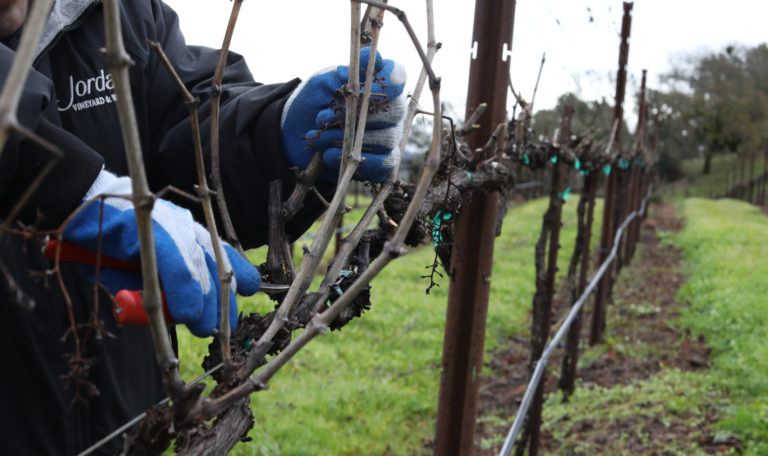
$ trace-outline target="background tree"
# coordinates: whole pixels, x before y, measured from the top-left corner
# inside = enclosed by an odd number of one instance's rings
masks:
[[[422,113],[415,117],[410,129],[406,144],[402,153],[402,158],[398,177],[406,182],[415,183],[418,179],[423,168],[425,156],[428,151],[432,141],[432,119],[430,114]],[[442,107],[444,118],[452,118],[455,124],[460,118],[453,106],[450,102],[444,102]]]
[[[664,79],[672,89],[668,92],[669,98],[677,100],[674,109],[680,111],[688,126],[682,130],[701,143],[688,146],[702,146],[704,157],[703,173],[708,174],[711,169],[711,158],[716,153],[738,153],[742,158],[752,153],[768,140],[768,81],[763,80],[768,68],[768,47],[763,44],[754,48],[745,48],[730,46],[717,53],[691,57],[677,65]]]
[[[698,128],[698,121],[690,116],[691,104],[691,97],[686,93],[676,90],[663,91],[650,89],[648,93],[649,124],[649,135],[653,135],[655,128],[654,119],[658,119],[658,142],[659,157],[658,168],[661,178],[667,181],[674,181],[684,176],[680,160],[698,157],[703,150],[706,140],[703,130]]]
[[[709,174],[713,155],[719,153],[738,153],[740,161],[745,161],[768,142],[768,71],[768,45],[762,44],[751,48],[729,46],[720,51],[700,54],[690,54],[676,61],[671,71],[662,76],[662,88],[648,91],[649,121],[659,118],[659,171],[664,180],[673,180],[682,177],[681,160],[699,157],[704,158],[703,173]],[[537,133],[551,138],[560,122],[560,114],[566,104],[575,108],[572,124],[574,133],[593,130],[598,140],[608,140],[613,109],[612,101],[604,99],[586,102],[571,92],[560,96],[554,109],[537,111],[534,116],[534,125]],[[622,126],[625,145],[633,140],[625,122]]]
[[[572,132],[577,133],[582,133],[592,130],[597,140],[606,141],[610,134],[613,111],[613,104],[604,98],[600,100],[586,101],[582,100],[576,95],[572,93],[566,93],[559,97],[555,108],[548,110],[539,110],[534,115],[533,124],[537,133],[546,137],[551,137],[560,124],[563,110],[566,105],[571,105],[574,109],[572,120]],[[624,121],[622,124],[624,141],[631,141],[632,137]]]

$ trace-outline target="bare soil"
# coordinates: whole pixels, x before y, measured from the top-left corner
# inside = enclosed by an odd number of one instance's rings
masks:
[[[658,233],[681,230],[683,221],[677,218],[672,204],[659,203],[653,205],[642,227],[640,240],[634,258],[620,273],[608,308],[605,340],[638,345],[628,350],[615,350],[610,342],[602,355],[585,366],[581,364],[578,374],[581,381],[576,387],[589,388],[595,385],[606,387],[626,384],[636,379],[644,379],[659,373],[663,366],[679,368],[684,371],[708,369],[708,351],[704,340],[692,337],[676,327],[675,322],[682,308],[674,297],[685,278],[680,268],[682,254],[679,250],[660,241]],[[660,454],[658,442],[674,442],[686,448],[694,437],[699,447],[711,455],[740,447],[736,440],[715,441],[711,425],[719,419],[715,410],[709,410],[703,423],[706,429],[691,429],[687,423],[638,422],[634,419],[600,423],[573,417],[574,431],[579,439],[589,441],[596,454],[608,454],[600,450],[601,446],[627,430],[640,428],[655,437],[656,445],[646,448],[642,442],[630,442],[631,454],[650,455]],[[494,355],[489,374],[484,377],[479,393],[478,416],[513,416],[522,400],[528,377],[529,341],[525,337],[511,336],[505,349]],[[559,349],[550,361],[545,386],[545,392],[555,392],[560,374],[561,354]],[[476,429],[476,443],[508,431],[494,422],[481,422]],[[555,299],[553,323],[559,321],[570,306],[564,288]],[[540,454],[555,452],[563,446],[544,431]],[[582,326],[583,354],[589,337],[591,308],[586,306]],[[479,455],[497,455],[500,448],[482,450],[478,444],[475,453]]]

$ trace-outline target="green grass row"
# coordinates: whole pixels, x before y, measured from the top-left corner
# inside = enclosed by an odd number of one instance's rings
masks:
[[[424,291],[429,282],[421,277],[433,260],[433,249],[421,248],[392,263],[372,284],[372,310],[340,331],[330,333],[312,342],[271,381],[269,390],[252,396],[251,404],[256,418],[256,425],[249,435],[254,440],[237,445],[233,454],[274,455],[348,455],[371,454],[407,455],[419,454],[433,436],[438,394],[448,283],[447,278],[427,296]],[[546,201],[540,200],[511,209],[496,243],[487,328],[486,354],[501,347],[510,334],[528,334],[530,309],[534,288],[533,248],[540,230]],[[198,366],[207,341],[194,338],[180,329],[181,358],[184,378],[191,378],[200,373]],[[565,206],[559,269],[564,273],[567,269],[575,235],[575,196]],[[272,309],[270,304],[258,296],[238,301],[242,311],[263,311]],[[597,242],[601,207],[599,203],[596,213],[597,224],[594,228],[593,247]],[[257,251],[252,254],[255,262],[265,254]]]
[[[687,159],[681,162],[682,170],[685,176],[677,181],[663,186],[660,191],[663,196],[668,199],[686,197],[713,197],[724,193],[729,183],[733,185],[740,177],[740,168],[739,157],[735,154],[718,154],[712,157],[710,173],[706,175],[702,174],[704,158]],[[765,165],[762,155],[755,161],[752,175],[756,176],[763,172]],[[750,173],[749,166],[752,162],[748,160],[745,171],[745,179],[749,179]]]
[[[686,220],[684,229],[678,234],[664,234],[666,240],[684,249],[685,271],[688,277],[677,297],[685,309],[679,320],[668,323],[705,337],[711,349],[712,368],[708,371],[683,373],[676,369],[663,371],[660,375],[611,388],[578,388],[567,404],[559,394],[550,395],[544,409],[544,426],[561,445],[557,454],[633,454],[628,451],[630,441],[643,446],[646,454],[675,454],[698,455],[706,454],[695,442],[713,437],[704,435],[706,415],[717,412],[719,419],[713,438],[726,440],[734,436],[744,444],[742,455],[768,455],[768,280],[768,219],[755,207],[739,201],[727,200],[716,201],[692,198],[681,202],[680,208]],[[623,431],[596,442],[579,436],[578,423],[610,423]],[[664,427],[681,426],[691,432],[686,442],[664,440],[648,432],[646,425],[654,422],[661,423]],[[592,351],[587,351],[582,361],[587,362]],[[633,346],[632,350],[642,351],[642,346]],[[491,441],[486,444],[493,447],[499,442]]]
[[[688,199],[684,203],[685,228],[674,241],[684,249],[689,277],[678,296],[690,305],[689,309],[683,317],[683,323],[695,333],[705,336],[712,350],[712,380],[730,395],[729,405],[723,412],[725,418],[720,424],[723,431],[731,432],[746,444],[748,454],[761,455],[768,454],[768,219],[758,208],[739,201]]]
[[[559,445],[558,449],[544,454],[593,455],[654,455],[658,454],[700,456],[708,454],[698,444],[699,439],[706,439],[707,414],[713,409],[712,405],[722,403],[722,394],[709,380],[706,375],[692,372],[683,372],[678,369],[670,369],[649,378],[607,388],[596,386],[584,388],[579,385],[567,403],[563,402],[561,393],[550,394],[543,410],[543,427]],[[665,429],[673,430],[683,428],[687,435],[684,440],[678,439],[675,433],[665,436]]]

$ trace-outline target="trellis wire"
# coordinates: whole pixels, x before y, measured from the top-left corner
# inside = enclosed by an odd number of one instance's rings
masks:
[[[544,370],[551,355],[568,329],[572,324],[587,298],[591,293],[616,256],[620,240],[624,230],[634,218],[644,213],[648,201],[653,191],[653,185],[651,184],[646,195],[643,200],[640,209],[629,214],[615,234],[611,251],[594,276],[578,300],[573,306],[555,335],[550,342],[540,358],[535,364],[534,372],[529,382],[517,414],[498,456],[509,456],[526,417],[534,394],[542,377]]]
[[[86,456],[91,454],[106,444],[113,439],[117,437],[131,427],[136,424],[146,416],[147,412],[143,412],[138,415],[115,430],[111,433],[78,454],[78,456]],[[219,363],[219,364],[199,376],[190,382],[189,385],[195,385],[211,375],[223,367],[223,363]],[[154,405],[157,407],[169,402],[171,398],[167,397]]]

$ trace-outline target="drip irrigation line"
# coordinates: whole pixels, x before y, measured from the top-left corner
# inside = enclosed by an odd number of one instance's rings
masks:
[[[78,456],[86,456],[91,454],[116,437],[120,435],[129,428],[137,423],[146,416],[146,412],[142,412],[142,413],[118,428],[114,431],[97,442],[90,447],[78,454]],[[190,382],[189,385],[196,385],[223,367],[222,362]],[[163,405],[169,402],[171,399],[167,397],[156,404],[155,407]]]
[[[640,209],[629,214],[615,234],[611,251],[596,273],[583,293],[571,309],[562,325],[550,342],[539,360],[535,362],[534,372],[526,388],[523,399],[501,450],[498,456],[509,456],[512,449],[525,420],[535,392],[542,377],[548,361],[554,350],[572,324],[587,298],[591,293],[616,256],[621,236],[628,225],[634,218],[644,213],[648,201],[653,191],[652,184],[642,202]]]
[[[554,349],[574,320],[575,316],[595,287],[598,280],[602,277],[611,261],[615,258],[617,250],[618,240],[630,221],[644,212],[648,200],[653,190],[651,185],[640,209],[630,214],[619,228],[616,234],[611,252],[599,269],[582,295],[565,318],[562,325],[545,350],[540,360],[536,362],[534,373],[528,385],[518,413],[499,456],[509,456],[512,446],[522,426],[522,417],[526,415],[532,399],[534,390],[541,378],[546,364]],[[136,424],[146,416],[146,412],[142,412],[85,450],[79,453],[78,456],[88,456]],[[196,385],[223,367],[220,363],[193,380],[188,384]],[[516,185],[518,189],[538,186],[543,184],[537,180]],[[169,402],[171,398],[167,397],[155,405],[155,407],[163,405]],[[348,231],[347,227],[336,229],[337,232]]]

